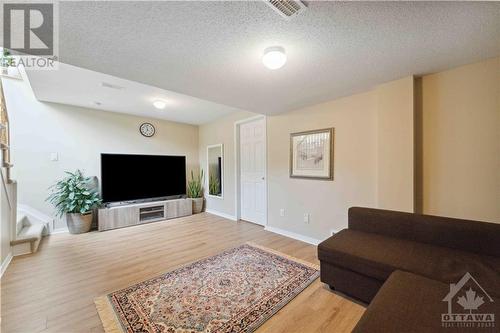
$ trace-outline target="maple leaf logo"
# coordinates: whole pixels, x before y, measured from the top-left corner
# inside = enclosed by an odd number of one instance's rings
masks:
[[[476,296],[476,292],[470,288],[465,292],[465,297],[463,296],[458,297],[457,303],[462,306],[465,310],[469,310],[471,314],[473,310],[477,310],[484,302],[483,297],[481,296]]]

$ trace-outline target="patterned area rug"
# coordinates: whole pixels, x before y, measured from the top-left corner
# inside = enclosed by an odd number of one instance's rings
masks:
[[[285,255],[269,249],[249,243],[223,252],[217,255],[198,261],[165,274],[98,298],[95,302],[106,333],[131,332],[165,332],[169,333],[206,332],[218,333],[225,332],[252,332],[296,296],[319,276],[319,270],[317,266]]]

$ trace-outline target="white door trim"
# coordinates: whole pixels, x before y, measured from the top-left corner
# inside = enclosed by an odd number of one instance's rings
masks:
[[[241,209],[240,205],[241,199],[241,188],[240,183],[241,179],[240,170],[240,144],[239,140],[240,134],[240,125],[246,123],[262,119],[264,119],[265,126],[264,127],[265,147],[264,162],[265,168],[264,172],[265,176],[266,201],[265,206],[265,213],[264,226],[267,226],[268,216],[268,191],[267,158],[267,118],[264,114],[255,116],[236,121],[234,124],[234,157],[235,165],[234,163],[235,177],[235,214],[236,220],[240,220],[241,216]]]

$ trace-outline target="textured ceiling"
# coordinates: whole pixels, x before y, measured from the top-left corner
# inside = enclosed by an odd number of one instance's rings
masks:
[[[61,63],[57,70],[33,70],[26,73],[36,98],[41,101],[72,105],[106,111],[130,114],[142,117],[147,117],[197,125],[213,121],[227,114],[241,110],[190,96],[127,80],[67,64]],[[151,104],[156,100],[162,100],[166,102],[166,107],[160,111]],[[109,84],[117,88],[103,87],[103,83]]]
[[[60,2],[60,58],[62,62],[231,106],[268,114],[286,111],[366,90],[377,84],[413,74],[425,74],[500,55],[500,3],[456,2],[308,2],[308,10],[290,21],[283,19],[262,1],[250,2],[98,2]],[[286,47],[288,63],[281,70],[271,71],[263,66],[260,59],[262,51],[271,44]]]

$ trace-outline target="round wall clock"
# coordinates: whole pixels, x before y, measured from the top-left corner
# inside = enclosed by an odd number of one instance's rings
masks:
[[[148,137],[152,137],[155,133],[155,127],[150,123],[142,123],[140,126],[140,132],[143,136]]]

